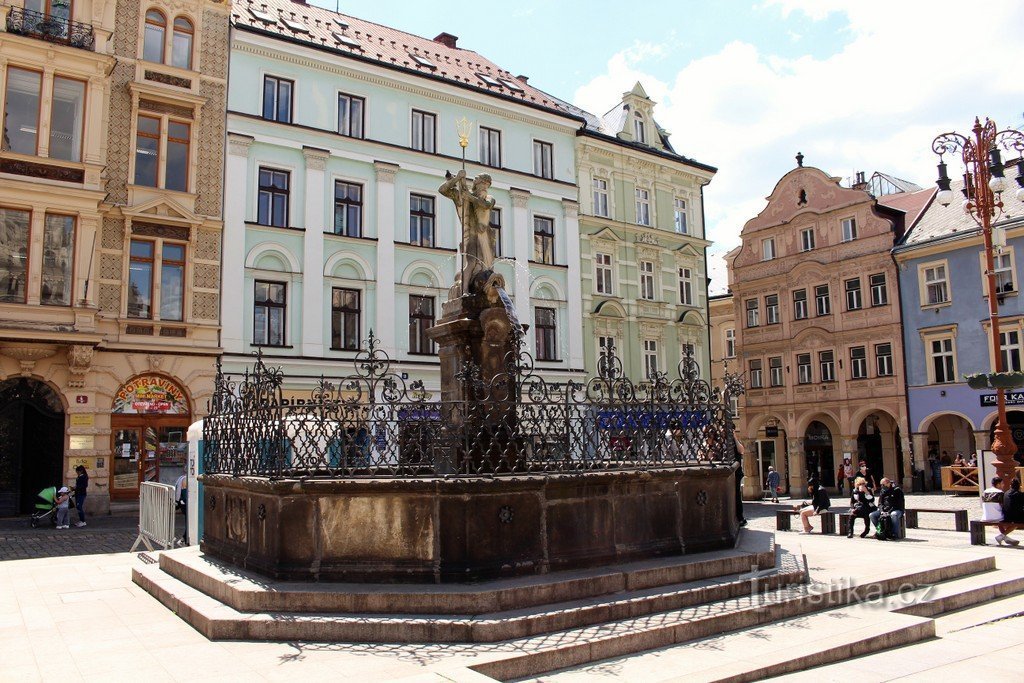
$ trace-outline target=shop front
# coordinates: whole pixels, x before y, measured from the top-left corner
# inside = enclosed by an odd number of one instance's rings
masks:
[[[110,492],[111,500],[134,500],[138,498],[141,482],[148,481],[172,484],[185,472],[188,450],[187,431],[192,421],[188,400],[184,391],[177,383],[163,376],[150,374],[135,377],[120,387],[115,397],[111,412],[111,459],[112,465]]]

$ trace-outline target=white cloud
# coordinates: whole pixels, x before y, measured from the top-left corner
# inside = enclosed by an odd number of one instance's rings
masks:
[[[926,186],[933,181],[935,162],[929,146],[934,135],[949,130],[968,130],[975,115],[991,115],[1002,126],[1021,124],[1021,89],[1016,67],[1024,58],[1024,44],[1017,35],[1024,22],[1024,3],[1005,0],[984,1],[985,27],[984,44],[968,47],[955,40],[959,27],[967,18],[963,4],[949,0],[928,3],[869,0],[851,3],[834,0],[767,0],[764,7],[786,18],[797,11],[816,21],[841,11],[849,25],[836,40],[845,43],[828,58],[779,56],[772,49],[734,40],[716,53],[683,64],[670,83],[663,82],[644,70],[650,58],[664,59],[667,48],[639,43],[610,57],[605,72],[577,90],[573,101],[592,112],[604,113],[639,79],[658,105],[656,112],[659,123],[673,133],[672,142],[680,153],[719,167],[719,173],[705,192],[709,237],[716,242],[711,265],[713,291],[722,291],[726,285],[720,255],[737,245],[741,226],[760,211],[777,180],[795,165],[794,155],[802,150],[807,165],[817,166],[835,176],[846,177],[857,171],[883,170]],[[804,45],[812,39],[813,25],[802,27]]]

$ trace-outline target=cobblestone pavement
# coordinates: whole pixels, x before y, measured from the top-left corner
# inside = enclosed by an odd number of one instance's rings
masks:
[[[122,553],[130,550],[137,536],[138,515],[89,516],[86,527],[58,530],[48,525],[31,529],[28,516],[0,519],[0,561],[19,559],[83,555],[103,553]],[[183,517],[178,515],[179,536],[183,530]],[[77,514],[71,513],[72,523],[77,520]]]

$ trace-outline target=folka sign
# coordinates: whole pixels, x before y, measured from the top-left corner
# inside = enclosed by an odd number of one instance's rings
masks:
[[[180,388],[168,379],[158,376],[140,376],[128,382],[120,388],[116,395],[112,412],[118,414],[147,414],[180,415],[189,413],[186,400]]]
[[[1006,405],[1024,405],[1024,391],[1006,391],[1005,398]],[[993,393],[989,394],[980,394],[980,403],[981,407],[993,407],[997,406],[997,394]]]

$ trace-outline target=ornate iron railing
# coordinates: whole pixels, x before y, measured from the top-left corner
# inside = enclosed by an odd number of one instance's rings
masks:
[[[9,12],[6,24],[7,31],[10,33],[28,36],[77,48],[92,50],[94,45],[94,33],[92,25],[73,21],[18,7],[12,7]]]
[[[674,380],[661,373],[637,385],[625,377],[613,347],[605,348],[599,364],[599,375],[584,382],[553,383],[538,375],[519,335],[505,361],[506,371],[486,382],[480,378],[479,368],[467,363],[455,377],[464,399],[436,401],[420,381],[408,382],[391,370],[391,361],[372,334],[354,361],[354,374],[338,378],[323,377],[305,399],[286,399],[282,390],[284,375],[257,353],[254,367],[235,379],[219,372],[208,416],[204,420],[205,472],[278,478],[399,477],[427,478],[434,477],[558,473],[606,470],[629,470],[730,463],[735,459],[730,397],[743,393],[741,376],[728,374],[721,389],[700,378],[698,363],[689,355],[680,362]]]

